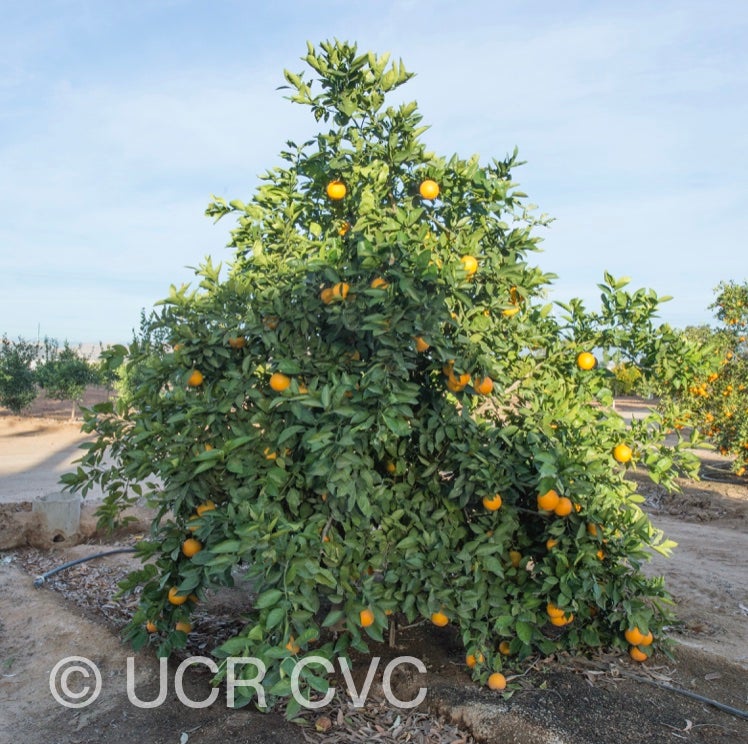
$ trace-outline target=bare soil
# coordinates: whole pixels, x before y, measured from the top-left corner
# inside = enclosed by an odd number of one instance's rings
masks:
[[[76,447],[83,439],[76,426],[51,418],[47,415],[17,418],[0,414],[0,544],[8,548],[0,553],[0,742],[83,744],[104,741],[115,744],[140,740],[164,744],[232,742],[419,742],[574,743],[748,742],[748,720],[683,694],[683,690],[748,713],[748,498],[748,484],[744,480],[681,482],[682,493],[672,495],[651,484],[641,472],[633,471],[654,523],[680,544],[670,560],[656,555],[647,570],[663,575],[675,601],[678,621],[669,631],[675,643],[672,659],[660,653],[643,666],[618,655],[601,654],[593,658],[556,657],[527,663],[510,682],[514,694],[506,696],[477,687],[465,673],[464,652],[453,631],[424,624],[399,632],[396,648],[372,648],[384,663],[394,656],[408,654],[424,661],[428,674],[404,673],[395,677],[395,691],[402,700],[412,699],[420,686],[429,689],[425,703],[414,711],[398,709],[384,701],[379,674],[365,708],[355,710],[338,680],[339,693],[330,707],[305,715],[301,724],[286,723],[280,711],[267,714],[226,708],[224,690],[214,705],[201,709],[190,708],[177,698],[173,682],[177,665],[190,655],[209,655],[213,646],[240,626],[247,590],[224,590],[212,596],[199,608],[186,650],[169,662],[168,694],[160,707],[141,709],[129,702],[125,685],[127,657],[135,658],[135,692],[141,700],[155,699],[159,690],[159,661],[146,651],[135,654],[118,639],[135,603],[134,598],[113,599],[117,582],[137,564],[129,553],[89,561],[51,576],[39,589],[34,587],[34,578],[66,561],[131,544],[148,527],[148,509],[135,510],[136,523],[113,537],[97,533],[92,505],[84,505],[79,544],[47,545],[28,523],[33,496],[56,487],[56,480],[78,455]],[[49,674],[56,662],[73,654],[88,657],[102,669],[102,694],[92,706],[75,710],[63,707],[50,695]],[[208,697],[211,674],[195,666],[185,673],[185,693],[194,701]],[[636,415],[647,406],[634,400],[620,402],[623,415]],[[370,658],[354,658],[357,682],[363,678]],[[720,457],[700,451],[707,466],[720,465]]]

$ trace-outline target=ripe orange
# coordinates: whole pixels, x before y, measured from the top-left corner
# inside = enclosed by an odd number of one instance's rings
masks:
[[[198,516],[202,516],[207,511],[213,510],[217,507],[212,500],[208,500],[202,504],[197,507],[196,511]]]
[[[437,198],[440,192],[439,186],[435,181],[428,179],[420,183],[419,192],[422,198],[430,200],[433,200]]]
[[[369,608],[364,608],[366,609],[361,610],[359,614],[360,625],[365,628],[370,626],[374,623],[375,619],[373,611]]]
[[[235,337],[229,338],[228,343],[231,348],[236,349],[240,349],[245,347],[246,343],[246,338],[239,336],[241,337]]]
[[[566,497],[560,497],[558,502],[553,510],[556,515],[560,517],[568,516],[573,510],[573,505],[570,499]]]
[[[553,489],[551,489],[544,494],[538,495],[537,500],[538,509],[548,511],[554,510],[560,501],[560,495]]]
[[[509,556],[511,564],[514,568],[518,568],[520,564],[522,557],[521,552],[514,550],[509,550]]]
[[[283,392],[291,385],[291,378],[281,372],[276,372],[271,375],[269,382],[270,388],[276,392]]]
[[[396,464],[392,461],[388,461],[385,466],[388,473],[393,474],[396,472],[397,468]]]
[[[624,636],[627,642],[633,646],[646,645],[650,645],[642,643],[647,637],[636,627],[627,629],[624,633]]]
[[[443,612],[440,611],[432,613],[431,618],[431,622],[438,627],[444,627],[449,623],[449,619]]]
[[[183,542],[182,547],[182,552],[186,557],[191,558],[201,550],[203,546],[197,539],[193,538],[188,538]]]
[[[300,650],[300,646],[295,643],[294,635],[291,635],[289,641],[284,647],[293,654],[298,654]]]
[[[328,198],[334,201],[342,200],[346,195],[347,189],[344,183],[339,180],[332,180],[327,186],[326,191]]]
[[[265,448],[263,451],[264,456],[265,454],[265,459],[270,460],[276,460],[277,458],[277,453],[269,449],[271,448]]]
[[[489,677],[487,683],[488,687],[492,690],[504,690],[507,684],[506,679],[504,675],[498,672],[493,672]]]
[[[647,660],[647,655],[636,646],[631,646],[629,653],[630,658],[635,661],[639,662],[643,662]]]
[[[460,260],[463,266],[463,270],[464,270],[468,277],[472,277],[476,273],[478,269],[478,262],[476,258],[470,255],[462,256]]]
[[[452,392],[460,392],[464,389],[465,385],[461,384],[454,378],[448,378],[446,384],[447,388]]]
[[[586,531],[590,536],[595,537],[598,535],[598,529],[596,525],[591,523],[588,523],[586,527]]]
[[[546,606],[546,611],[547,615],[551,618],[561,617],[565,614],[563,610],[559,608],[552,603],[548,602]]]
[[[643,636],[641,641],[636,645],[643,646],[648,646],[653,643],[654,637],[650,630],[645,636]]]
[[[156,624],[152,621],[148,620],[145,626],[148,633],[156,633],[158,629],[157,628]]]
[[[343,222],[342,222],[338,230],[338,234],[342,237],[343,237],[347,234],[351,227],[349,222],[345,221]]]
[[[500,643],[498,648],[499,652],[503,655],[510,655],[511,651],[510,642],[505,640]]]
[[[334,298],[333,295],[333,287],[328,287],[321,290],[320,294],[320,298],[324,304],[330,304]]]
[[[502,504],[502,499],[499,493],[492,496],[484,496],[482,500],[483,506],[489,511],[496,511],[501,508]]]
[[[187,529],[192,532],[198,531],[199,527],[196,523],[195,525],[193,521],[198,519],[198,515],[191,515],[188,520]],[[188,523],[193,522],[193,525]]]
[[[466,657],[466,665],[470,668],[474,668],[478,664],[482,664],[485,660],[482,653],[478,652],[477,654],[468,654]]]
[[[334,299],[346,299],[349,293],[350,287],[348,283],[343,282],[339,282],[333,286],[332,291],[332,295]]]
[[[371,281],[370,288],[375,289],[385,290],[389,287],[389,283],[385,279],[381,277],[376,277]]]
[[[190,633],[192,629],[192,624],[188,622],[184,621],[178,621],[175,625],[175,630],[183,632],[186,634]]]
[[[193,370],[188,378],[187,382],[188,386],[193,387],[197,387],[201,385],[204,381],[204,377],[202,373],[198,370]]]
[[[572,613],[568,616],[563,614],[560,616],[554,617],[550,617],[551,624],[557,627],[562,627],[567,625],[571,623],[575,617]]]
[[[549,538],[546,542],[546,549],[549,551],[557,545],[558,545],[558,540],[553,538]]]
[[[482,379],[478,378],[474,379],[472,384],[476,392],[481,395],[486,395],[490,394],[493,388],[493,380],[487,376]]]
[[[587,371],[594,369],[597,364],[597,360],[593,354],[589,352],[581,352],[577,358],[577,365],[580,370]]]
[[[168,593],[168,600],[171,604],[176,605],[182,605],[188,600],[188,596],[182,596],[177,594],[178,590],[177,587],[171,587]]]
[[[419,337],[415,337],[415,345],[417,352],[422,353],[430,348],[430,344],[427,343],[422,337],[418,336]]]
[[[506,317],[511,317],[515,315],[519,312],[521,308],[519,306],[515,306],[510,308],[506,308],[502,311],[502,315]]]
[[[600,549],[596,552],[596,556],[600,561],[604,560],[605,556],[604,550]]]
[[[621,443],[616,446],[613,451],[613,455],[615,460],[622,464],[629,462],[632,458],[633,451],[628,445]]]

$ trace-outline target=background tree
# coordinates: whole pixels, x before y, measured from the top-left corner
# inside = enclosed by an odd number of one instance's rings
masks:
[[[740,477],[748,472],[748,283],[729,281],[720,283],[715,289],[715,302],[710,306],[715,312],[719,324],[716,329],[702,327],[687,330],[691,337],[703,346],[709,359],[709,364],[684,392],[685,404],[693,409],[695,423],[723,455],[733,456],[731,468]]]
[[[12,341],[4,334],[0,348],[0,404],[10,409],[14,414],[18,415],[36,399],[37,393],[33,364],[37,356],[37,345],[20,338],[16,341]]]
[[[37,382],[49,398],[62,401],[67,400],[72,401],[71,419],[75,417],[76,407],[81,401],[87,385],[98,382],[98,375],[94,367],[74,349],[66,341],[61,351],[56,340],[45,337],[41,360],[37,366],[36,373]]]
[[[609,376],[594,355],[608,352],[635,359],[643,374],[680,384],[697,348],[667,326],[656,324],[658,295],[605,275],[599,312],[589,312],[578,299],[556,308],[543,300],[552,277],[528,263],[546,219],[532,214],[512,178],[518,154],[482,166],[477,156],[443,158],[425,150],[416,103],[386,106],[386,95],[412,77],[402,65],[338,42],[309,47],[305,59],[317,80],[286,71],[291,101],[306,106],[325,129],[301,146],[290,141],[250,201],[214,199],[207,214],[238,218],[231,240],[235,255],[225,278],[209,259],[198,270],[199,287],[174,287],[146,331],[167,335],[168,345],[116,347],[108,358],[143,370],[127,408],[103,404],[86,413],[85,429],[99,435],[67,482],[74,489],[104,483],[107,519],[131,497],[123,484],[150,482],[144,493],[158,510],[150,538],[137,546],[145,564],[123,587],[142,587],[141,604],[126,634],[137,647],[152,641],[163,655],[187,643],[182,630],[202,595],[243,575],[256,590],[245,629],[215,649],[216,657],[251,655],[264,661],[267,701],[290,693],[290,673],[298,657],[310,652],[331,658],[380,640],[389,624],[423,618],[458,629],[476,679],[500,688],[502,668],[536,653],[631,645],[634,658],[647,659],[666,619],[663,582],[640,571],[649,550],[669,547],[638,506],[642,500],[624,471],[643,462],[654,479],[673,487],[678,471],[693,470],[694,460],[682,446],[664,447],[667,422],[657,413],[629,428],[614,411]],[[327,684],[317,667],[304,669],[301,689],[323,691]],[[255,691],[242,687],[245,703]]]

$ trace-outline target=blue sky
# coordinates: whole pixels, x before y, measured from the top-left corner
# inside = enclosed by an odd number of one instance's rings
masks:
[[[403,97],[417,100],[429,129],[423,139],[442,155],[479,153],[484,162],[518,148],[526,163],[514,176],[541,211],[555,217],[535,262],[559,275],[551,296],[561,301],[577,295],[595,307],[603,271],[632,276],[632,284],[675,296],[662,310],[662,319],[676,326],[711,321],[712,288],[722,279],[748,280],[748,44],[748,4],[737,0],[610,1],[552,0],[454,2],[401,0],[290,2],[275,3],[183,0],[41,0],[32,4],[3,3],[0,31],[0,333],[35,338],[37,333],[82,342],[128,341],[141,310],[167,294],[169,284],[191,280],[191,269],[206,255],[228,261],[228,220],[215,225],[202,214],[212,195],[248,199],[260,173],[275,164],[285,140],[313,134],[317,127],[307,111],[284,100],[282,69],[301,70],[305,44],[335,37],[357,42],[362,50],[389,51],[418,76],[403,89]]]

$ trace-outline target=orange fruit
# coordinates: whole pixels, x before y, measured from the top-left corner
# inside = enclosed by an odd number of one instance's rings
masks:
[[[470,255],[465,255],[460,258],[464,270],[468,277],[472,277],[476,273],[478,269],[478,262],[476,258]]]
[[[440,187],[436,182],[430,179],[426,179],[420,184],[419,191],[422,198],[430,200],[433,200],[437,198],[440,192]]]
[[[629,653],[630,658],[635,661],[639,662],[643,662],[647,660],[647,655],[636,646],[631,646]]]
[[[388,461],[385,466],[388,473],[393,474],[396,472],[397,468],[396,464],[392,461]]]
[[[182,552],[189,558],[198,553],[203,549],[203,544],[198,540],[193,537],[188,537],[182,544]]]
[[[518,568],[520,564],[522,557],[521,552],[514,550],[509,550],[509,556],[511,564],[514,568]]]
[[[373,611],[369,608],[364,608],[366,609],[361,610],[359,614],[360,625],[365,628],[370,626],[374,623],[375,619]]]
[[[487,683],[488,687],[492,690],[504,690],[507,684],[506,679],[504,675],[498,672],[493,672],[489,677]]]
[[[605,554],[603,550],[601,549],[599,549],[596,553],[597,558],[600,560],[604,560],[605,556]]]
[[[461,384],[454,378],[448,378],[446,385],[448,389],[452,392],[460,392],[464,389],[465,385]]]
[[[549,622],[553,625],[557,627],[562,627],[566,625],[571,621],[564,615],[556,617],[551,617]],[[573,614],[571,618],[573,621]]]
[[[482,664],[485,660],[482,653],[478,652],[477,654],[468,654],[466,657],[466,665],[470,668],[474,668],[478,664]]]
[[[342,222],[338,230],[338,234],[342,237],[343,237],[347,234],[350,229],[351,226],[349,222],[345,221],[343,222]]]
[[[347,189],[344,183],[339,180],[333,180],[326,186],[326,191],[328,198],[334,201],[342,200],[346,195]]]
[[[553,510],[556,515],[562,517],[567,516],[571,513],[573,509],[573,505],[570,499],[566,497],[560,497],[557,504]]]
[[[558,545],[558,540],[553,538],[549,538],[546,542],[546,549],[549,551],[557,545]]]
[[[295,643],[294,635],[291,635],[289,641],[284,647],[294,655],[299,653],[300,649],[299,645]]]
[[[332,291],[332,295],[334,299],[346,299],[349,293],[350,287],[348,283],[343,282],[339,282],[333,286]]]
[[[183,632],[186,634],[190,633],[192,629],[192,624],[188,622],[184,621],[178,621],[175,625],[175,630]]]
[[[196,510],[198,516],[202,516],[205,512],[216,509],[216,507],[213,501],[209,500],[198,506]]]
[[[196,554],[202,549],[202,545],[199,541],[194,538],[188,538],[183,542],[182,547],[182,553],[187,557],[192,557]]]
[[[192,523],[194,524],[189,524],[189,522],[193,522],[198,519],[198,515],[191,515],[188,520],[187,529],[192,532],[194,532],[199,529],[199,525]]]
[[[563,610],[559,608],[552,603],[548,602],[546,606],[546,611],[547,615],[551,618],[561,617],[565,614]]]
[[[422,337],[418,336],[419,337],[415,337],[415,347],[417,352],[422,353],[430,348],[430,344],[427,343]]]
[[[587,524],[586,529],[589,535],[593,537],[596,537],[598,533],[598,529],[596,525],[591,523]]]
[[[613,451],[613,455],[615,460],[620,463],[624,464],[628,462],[632,459],[632,449],[627,445],[622,443],[615,446]]]
[[[188,378],[187,382],[188,386],[193,387],[197,387],[201,385],[204,381],[204,377],[202,373],[198,370],[193,370]]]
[[[627,629],[624,633],[624,636],[627,642],[633,646],[643,645],[642,643],[646,637],[637,627]]]
[[[476,392],[481,395],[486,395],[490,394],[493,388],[493,380],[487,376],[482,379],[476,378],[473,382],[473,386]]]
[[[502,315],[506,317],[511,317],[515,315],[519,312],[521,308],[519,306],[515,306],[510,308],[506,308],[502,311]]]
[[[554,510],[560,501],[560,495],[553,489],[551,489],[544,494],[538,495],[537,500],[538,509],[548,511]]]
[[[291,378],[281,372],[276,372],[271,375],[269,382],[271,389],[277,392],[283,392],[291,385]]]
[[[449,623],[449,619],[443,612],[440,611],[432,613],[431,618],[431,622],[438,627],[444,627]]]
[[[157,628],[156,624],[152,621],[148,620],[145,626],[148,633],[156,633],[158,629]]]
[[[239,336],[241,337],[235,337],[229,338],[228,343],[231,348],[235,349],[239,349],[243,348],[246,344],[246,338]]]
[[[502,504],[502,499],[499,493],[492,496],[484,496],[482,500],[483,506],[489,511],[496,511],[501,508]]]
[[[320,298],[324,304],[330,304],[334,298],[333,295],[333,287],[329,287],[321,290],[320,294]]]
[[[635,645],[642,646],[648,646],[653,643],[654,637],[650,630],[645,636],[643,636],[641,641]]]
[[[592,353],[588,352],[581,352],[577,357],[577,365],[580,370],[587,371],[591,370],[597,365],[597,361],[595,357]]]
[[[188,600],[188,596],[182,596],[177,594],[178,590],[177,587],[171,587],[168,593],[168,600],[171,604],[176,605],[182,605]]]
[[[507,655],[507,656],[511,654],[511,650],[510,641],[505,640],[500,643],[498,648],[499,652],[503,655]]]
[[[371,281],[370,288],[375,289],[386,290],[390,285],[384,278],[380,277],[376,277]]]
[[[277,458],[277,453],[270,450],[270,448],[265,448],[263,451],[264,456],[265,454],[265,459],[270,460],[276,460]]]

